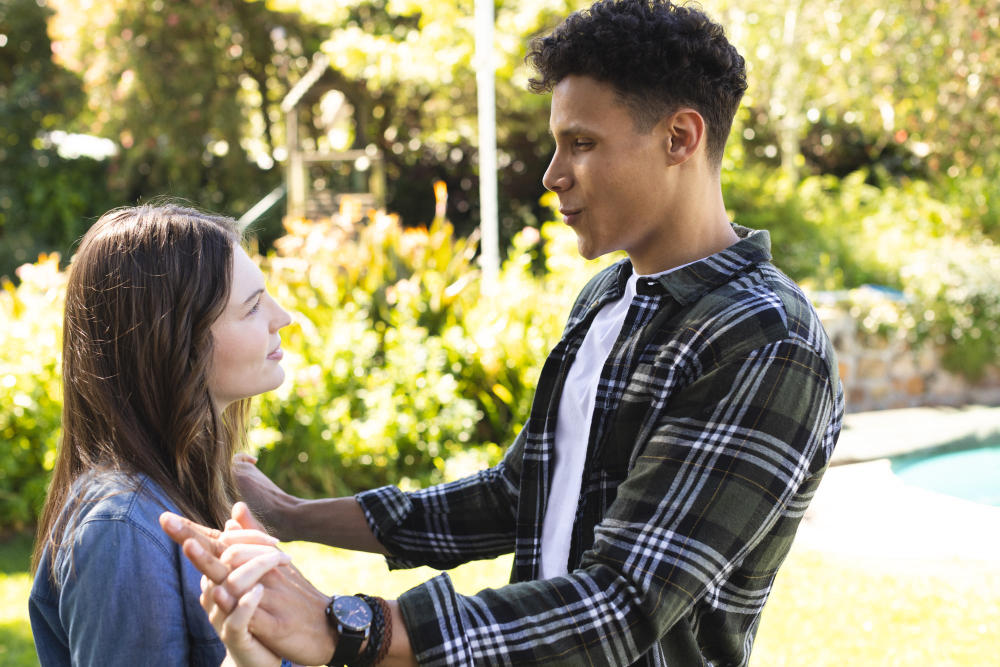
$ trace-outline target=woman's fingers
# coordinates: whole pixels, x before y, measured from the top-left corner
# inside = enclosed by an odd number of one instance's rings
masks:
[[[245,452],[236,453],[233,457],[233,460],[236,461],[246,462],[252,464],[256,464],[258,460],[257,457]]]
[[[238,567],[231,572],[224,586],[227,592],[235,598],[241,598],[258,583],[261,577],[282,563],[291,562],[287,554],[272,549],[270,553],[262,554],[256,556],[244,564]]]
[[[234,504],[231,512],[232,520],[236,521],[242,528],[258,530],[262,532],[267,533],[266,529],[254,516],[245,502],[240,501]]]
[[[249,632],[249,623],[261,600],[263,592],[262,584],[257,584],[245,595],[241,597],[235,609],[223,623],[219,635],[227,644],[245,637]]]
[[[220,610],[215,601],[214,597],[217,587],[213,582],[203,575],[200,582],[201,592],[199,601],[216,631],[219,632],[225,619],[226,615],[225,610]]]
[[[235,544],[227,549],[221,557],[221,561],[231,569],[237,568],[257,556],[269,553],[275,553],[282,554],[284,553],[272,546],[253,544]],[[286,562],[290,562],[289,558]]]
[[[243,526],[239,524],[239,522],[233,519],[228,519],[225,524],[225,531],[239,530],[243,529]]]
[[[231,519],[226,522],[227,530],[221,534],[218,541],[225,547],[229,547],[236,544],[256,544],[270,546],[275,546],[279,543],[278,539],[270,536],[260,530],[252,529],[246,529],[241,526],[234,520]],[[229,529],[229,524],[234,524],[239,527],[235,529]]]

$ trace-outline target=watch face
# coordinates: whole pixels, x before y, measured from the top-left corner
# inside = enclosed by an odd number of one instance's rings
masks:
[[[363,631],[370,625],[373,617],[371,608],[360,598],[353,596],[340,596],[334,602],[332,609],[334,615],[338,622],[346,628],[356,631]]]

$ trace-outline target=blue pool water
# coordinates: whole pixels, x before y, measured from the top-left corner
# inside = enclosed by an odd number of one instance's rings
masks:
[[[901,457],[892,460],[892,471],[907,484],[989,505],[1000,506],[1000,445],[915,457],[911,456]]]

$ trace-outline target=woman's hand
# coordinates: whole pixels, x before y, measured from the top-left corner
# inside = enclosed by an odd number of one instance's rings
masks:
[[[225,667],[271,667],[281,664],[281,659],[255,638],[249,629],[251,619],[257,610],[263,594],[263,587],[257,580],[280,565],[290,563],[290,557],[274,548],[262,545],[243,545],[242,550],[251,549],[257,554],[232,571],[229,576],[230,583],[235,587],[249,591],[241,596],[231,613],[226,611],[216,603],[216,585],[208,577],[202,576],[200,601],[212,624],[227,648]]]
[[[263,518],[269,525],[274,527],[273,531],[283,542],[295,539],[294,531],[290,531],[290,521],[285,511],[296,504],[298,499],[284,492],[256,467],[256,458],[248,454],[240,453],[233,457],[233,469],[241,495],[252,510]]]

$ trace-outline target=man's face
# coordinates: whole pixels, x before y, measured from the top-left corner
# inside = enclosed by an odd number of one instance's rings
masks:
[[[556,140],[556,152],[543,178],[543,186],[558,194],[565,221],[577,234],[579,251],[587,260],[621,249],[630,253],[669,231],[666,216],[672,196],[670,179],[667,174],[670,139],[659,125],[649,134],[637,133],[630,113],[617,102],[614,88],[589,77],[568,75],[553,88],[549,128]]]

